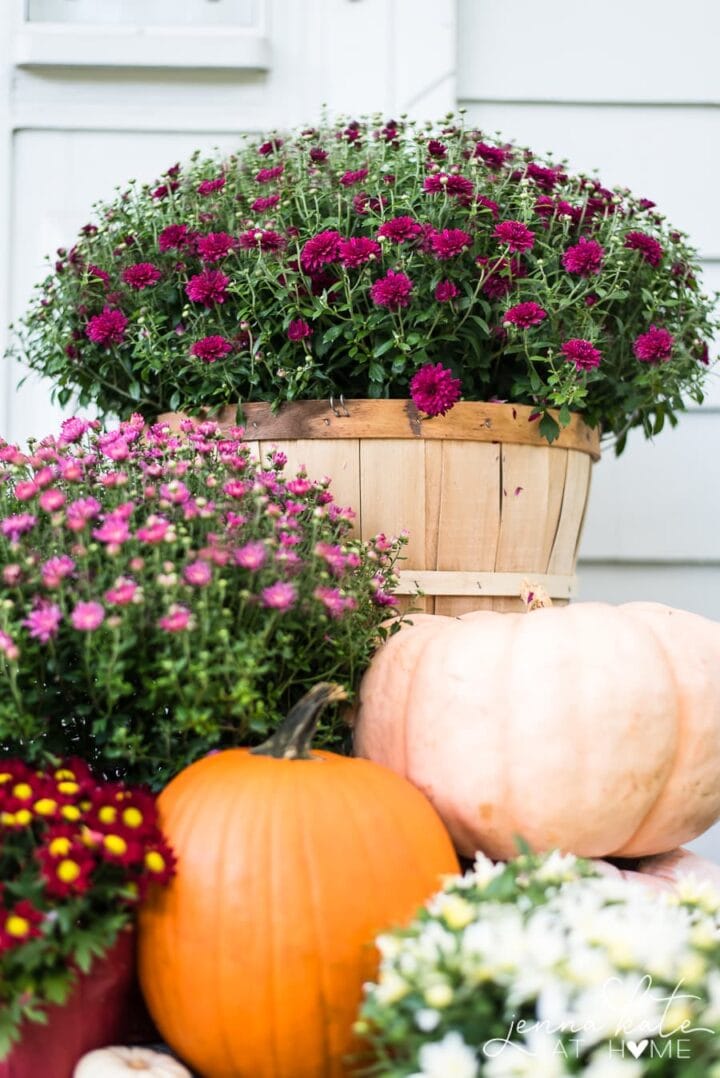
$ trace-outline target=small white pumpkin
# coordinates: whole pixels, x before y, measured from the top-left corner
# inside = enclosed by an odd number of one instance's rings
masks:
[[[182,1064],[171,1056],[141,1047],[112,1046],[92,1051],[84,1056],[75,1067],[73,1078],[128,1078],[132,1075],[136,1078],[192,1078],[191,1072]]]

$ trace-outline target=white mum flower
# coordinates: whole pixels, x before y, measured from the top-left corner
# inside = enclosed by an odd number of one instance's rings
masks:
[[[437,1010],[430,1008],[421,1008],[414,1015],[415,1024],[420,1031],[427,1033],[432,1032],[437,1026],[441,1019],[441,1015]]]
[[[540,867],[535,872],[536,879],[544,882],[559,883],[574,880],[577,875],[577,857],[572,854],[563,854],[558,849],[548,855]]]
[[[677,900],[683,903],[690,903],[695,904],[708,913],[712,914],[720,911],[720,891],[708,881],[701,880],[692,874],[687,874],[679,877],[675,885],[675,891]]]
[[[462,1036],[456,1032],[448,1032],[442,1041],[424,1045],[419,1052],[419,1060],[422,1078],[477,1078],[479,1070],[475,1051],[466,1044]]]
[[[666,993],[654,987],[649,978],[639,973],[613,977],[605,984],[580,991],[574,1002],[574,1010],[578,1023],[584,1028],[577,1036],[585,1046],[615,1037],[638,1039],[653,1036],[660,1028],[666,1003]]]
[[[472,871],[468,876],[472,881],[474,886],[483,889],[495,878],[505,870],[506,865],[502,862],[495,863],[482,852],[477,852]]]
[[[639,1061],[614,1054],[605,1049],[600,1049],[595,1052],[583,1071],[585,1078],[641,1078],[643,1071],[642,1065]]]
[[[539,1029],[529,1030],[523,1042],[510,1042],[500,1046],[500,1051],[488,1058],[483,1071],[485,1078],[565,1078],[569,1072],[566,1066],[565,1053],[561,1040],[558,1036],[550,1035]]]

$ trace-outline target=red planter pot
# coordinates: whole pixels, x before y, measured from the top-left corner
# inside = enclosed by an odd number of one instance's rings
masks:
[[[22,1039],[6,1060],[0,1063],[0,1078],[71,1078],[75,1065],[86,1052],[114,1043],[126,1043],[129,1035],[129,1016],[134,1014],[136,1004],[134,979],[135,961],[135,933],[121,932],[115,945],[103,959],[95,961],[89,972],[78,977],[74,991],[64,1006],[49,1006],[47,1025],[29,1023],[24,1027]]]

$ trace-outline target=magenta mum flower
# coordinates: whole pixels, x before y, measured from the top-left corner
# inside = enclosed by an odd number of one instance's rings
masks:
[[[161,252],[173,249],[180,250],[187,247],[191,244],[193,238],[188,229],[187,224],[174,224],[168,226],[161,231],[158,238],[158,247]]]
[[[352,186],[363,181],[367,178],[369,171],[366,167],[362,169],[346,171],[340,178],[340,184],[346,187]]]
[[[189,609],[179,604],[172,604],[167,614],[159,619],[158,626],[167,632],[174,633],[181,632],[185,630],[190,626],[191,614]]]
[[[128,320],[121,310],[106,306],[101,313],[90,318],[86,325],[85,332],[87,337],[93,342],[102,346],[116,345],[122,343],[125,337],[125,331],[128,324]]]
[[[60,586],[63,579],[71,574],[75,568],[75,563],[72,558],[66,555],[59,555],[49,558],[43,565],[41,571],[42,581],[45,587],[52,589]]]
[[[395,243],[399,244],[413,239],[422,233],[422,227],[419,222],[409,216],[398,216],[385,222],[378,228],[377,236],[386,238]]]
[[[241,567],[250,571],[256,571],[264,565],[267,558],[267,551],[263,542],[257,540],[249,542],[234,551],[233,556],[235,563]]]
[[[162,277],[162,273],[158,267],[151,263],[144,262],[131,265],[122,272],[122,280],[133,289],[140,291],[152,286],[158,282]]]
[[[497,224],[492,235],[501,242],[507,245],[510,251],[520,253],[531,249],[534,244],[535,234],[525,226],[522,222],[514,220],[506,220]]]
[[[249,208],[254,212],[264,212],[273,208],[280,202],[281,195],[277,194],[273,194],[273,195],[255,198]]]
[[[370,293],[372,301],[375,305],[395,311],[408,306],[413,287],[412,281],[403,273],[399,273],[389,270],[385,277],[379,279],[371,286]]]
[[[200,339],[192,344],[190,351],[192,355],[209,364],[225,357],[232,351],[232,343],[226,338],[220,335],[211,335]]]
[[[199,558],[198,560],[186,565],[183,571],[183,576],[186,582],[195,587],[203,587],[209,584],[212,578],[212,569],[209,563]]]
[[[28,615],[22,623],[29,631],[31,637],[38,640],[42,643],[46,643],[57,634],[62,617],[62,612],[57,605],[42,600]]]
[[[215,177],[217,178],[202,181],[197,187],[197,192],[201,195],[206,196],[222,189],[226,183],[226,179],[222,176]]]
[[[196,249],[202,261],[209,263],[213,263],[225,257],[234,249],[236,241],[233,236],[225,232],[211,232],[205,235],[196,237]]]
[[[540,324],[547,316],[547,312],[539,305],[533,301],[528,301],[516,305],[508,309],[503,317],[503,323],[516,325],[520,328],[528,328]]]
[[[112,605],[124,606],[132,603],[139,591],[138,586],[132,579],[128,578],[120,577],[116,581],[114,586],[106,591],[104,595],[105,600]]]
[[[656,363],[668,361],[671,357],[674,340],[671,334],[666,329],[651,325],[647,332],[638,336],[633,343],[633,353],[640,362]]]
[[[284,611],[290,609],[294,604],[297,598],[297,593],[296,589],[292,584],[280,581],[261,590],[261,597],[262,605],[268,608]]]
[[[342,238],[336,230],[325,230],[310,238],[302,247],[300,259],[302,268],[306,273],[313,274],[322,270],[324,266],[339,260],[339,246]]]
[[[461,381],[453,376],[451,372],[439,363],[435,365],[426,364],[415,373],[410,383],[410,394],[418,410],[430,416],[443,415],[458,401],[461,395]]]
[[[442,280],[437,285],[434,292],[435,299],[439,302],[448,302],[457,297],[460,293],[458,288],[455,283],[449,280]]]
[[[284,237],[276,231],[260,229],[247,230],[239,235],[238,240],[239,247],[244,250],[259,250],[265,252],[283,250],[286,244]]]
[[[379,258],[381,254],[381,247],[377,242],[365,237],[355,237],[342,240],[339,245],[339,257],[342,265],[346,268],[356,268],[373,259]]]
[[[505,163],[510,155],[509,152],[498,147],[490,146],[482,142],[477,142],[473,156],[481,158],[486,165],[496,170],[500,169]]]
[[[76,630],[88,632],[97,629],[102,623],[105,617],[105,613],[102,605],[94,601],[81,601],[76,604],[71,614],[71,623]]]
[[[493,218],[498,218],[500,211],[498,203],[484,195],[478,194],[476,197],[476,203],[481,207],[489,211]]]
[[[229,278],[219,270],[206,270],[190,278],[185,288],[186,294],[191,301],[201,303],[207,307],[211,307],[215,303],[222,304],[225,300],[227,287],[229,283]]]
[[[605,253],[601,245],[595,240],[582,237],[578,244],[568,247],[562,258],[562,264],[567,272],[586,277],[591,275],[600,273]]]
[[[299,318],[290,322],[287,332],[288,339],[295,342],[311,337],[313,332],[312,328],[306,320]]]
[[[280,164],[273,167],[259,170],[256,174],[255,177],[256,182],[263,184],[268,183],[282,176],[285,168],[284,164]]]
[[[575,338],[564,342],[561,347],[561,352],[566,359],[574,364],[577,370],[593,370],[599,366],[602,358],[600,351],[592,345],[590,341]]]
[[[662,260],[664,252],[660,243],[654,238],[640,231],[629,231],[626,237],[624,245],[626,248],[639,251],[643,259],[653,267],[657,267]]]
[[[430,251],[437,260],[448,260],[461,254],[471,246],[472,238],[467,232],[459,229],[444,229],[440,231],[434,231],[428,236]]]
[[[10,539],[12,543],[16,543],[21,535],[31,530],[35,526],[37,519],[33,514],[22,513],[9,516],[2,520],[0,524],[0,530],[4,536]]]

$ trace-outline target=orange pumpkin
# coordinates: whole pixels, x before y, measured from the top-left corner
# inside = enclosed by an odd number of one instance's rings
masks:
[[[440,884],[441,875],[459,870],[448,834],[429,802],[412,785],[373,763],[308,749],[320,707],[345,696],[337,686],[318,685],[294,708],[273,738],[258,750],[236,749],[203,758],[176,777],[158,799],[161,824],[178,857],[178,874],[169,887],[153,895],[141,911],[139,957],[141,983],[151,1014],[169,1045],[207,1078],[333,1078],[346,1073],[344,1058],[357,1049],[352,1032],[364,982],[375,975],[378,960],[373,941],[378,932],[409,919]]]
[[[454,618],[426,615],[391,638],[376,655],[362,683],[355,733],[356,751],[410,779],[434,803],[461,852],[469,856],[479,849],[500,860],[515,855],[519,837],[539,852],[557,847],[588,857],[637,857],[669,851],[698,835],[720,817],[720,625],[698,616],[657,604],[633,603],[618,607],[589,603],[517,614],[482,611]]]

